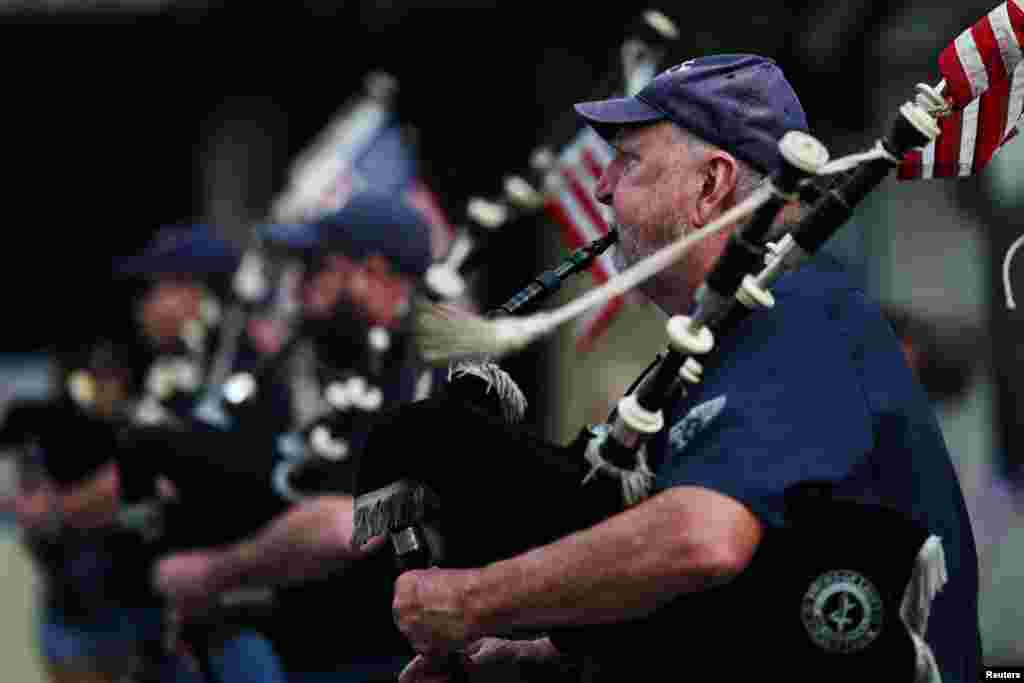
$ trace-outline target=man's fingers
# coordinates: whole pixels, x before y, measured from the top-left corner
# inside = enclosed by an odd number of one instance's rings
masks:
[[[439,659],[418,654],[401,672],[398,679],[398,683],[446,683],[451,680],[450,675],[445,666],[444,658]]]
[[[499,644],[493,639],[484,639],[475,643],[476,647],[467,651],[468,659],[469,663],[473,666],[479,666],[500,659],[502,654],[502,650]]]
[[[517,660],[520,656],[520,643],[498,638],[486,638],[477,650],[469,654],[468,660],[471,667],[478,667],[490,664],[499,664]]]
[[[202,598],[212,592],[212,587],[208,585],[209,570],[211,559],[207,553],[200,551],[170,554],[160,559],[154,568],[153,575],[153,585],[161,593],[169,597],[179,599]]]
[[[386,545],[387,538],[386,534],[369,538],[363,545],[359,546],[354,549],[358,556],[363,556],[370,555]]]
[[[418,655],[406,665],[400,673],[398,679],[399,683],[411,683],[416,680],[417,673],[419,670],[419,662],[422,658]]]

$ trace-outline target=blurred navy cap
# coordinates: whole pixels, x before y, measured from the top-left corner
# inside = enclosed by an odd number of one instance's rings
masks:
[[[420,213],[396,195],[364,190],[352,196],[342,208],[310,223],[302,224],[268,224],[260,228],[261,237],[270,245],[310,253],[340,252],[357,261],[376,253],[388,260],[395,270],[418,278],[424,275],[432,263],[430,228]]]
[[[636,96],[575,104],[575,110],[604,138],[609,142],[621,126],[668,120],[749,163],[762,172],[776,174],[784,164],[778,150],[778,141],[790,130],[809,132],[806,116],[798,97],[774,60],[754,55],[724,54],[693,59],[669,68],[654,78]]]
[[[231,243],[217,236],[213,227],[203,224],[185,226],[172,226],[161,229],[147,247],[139,254],[115,261],[114,270],[118,275],[142,277],[175,274],[193,274],[199,276],[220,276],[233,274],[240,264],[240,253]]]

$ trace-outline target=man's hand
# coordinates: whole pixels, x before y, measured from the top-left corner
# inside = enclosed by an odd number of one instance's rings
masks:
[[[445,570],[434,568],[407,572],[398,577],[395,586],[393,613],[395,623],[417,652],[431,656],[440,656],[463,647],[480,634],[475,633],[474,616],[469,608],[468,597],[475,570]]]
[[[187,612],[194,612],[196,608],[213,601],[219,589],[214,585],[212,573],[213,559],[211,552],[201,551],[171,554],[161,559],[157,564],[154,571],[153,582],[155,589],[173,602],[187,608]]]
[[[473,667],[506,662],[532,662],[537,663],[552,662],[560,657],[560,653],[548,637],[532,640],[509,640],[500,638],[486,637],[471,643],[466,650],[470,663]]]
[[[54,526],[56,506],[55,494],[51,485],[44,482],[30,489],[21,489],[13,499],[13,508],[18,526],[28,532],[37,532],[49,529]]]
[[[120,477],[116,464],[109,462],[86,480],[58,488],[57,504],[64,521],[70,527],[85,530],[98,529],[115,525],[120,504]]]
[[[467,672],[474,672],[491,665],[513,664],[528,662],[540,663],[554,661],[560,654],[548,638],[533,640],[508,640],[499,638],[487,637],[473,642],[465,650]],[[447,683],[452,679],[443,666],[444,660],[417,655],[405,668],[400,675],[398,683]]]

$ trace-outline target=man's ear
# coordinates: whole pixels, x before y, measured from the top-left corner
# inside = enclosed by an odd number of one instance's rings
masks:
[[[733,157],[724,151],[716,150],[709,155],[701,169],[701,183],[696,205],[696,227],[701,227],[709,223],[727,208],[726,202],[732,195],[736,185],[737,175],[737,162]]]

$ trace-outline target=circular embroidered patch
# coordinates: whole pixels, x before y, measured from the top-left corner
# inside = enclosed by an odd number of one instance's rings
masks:
[[[851,653],[859,651],[867,646],[880,634],[883,624],[884,608],[880,593],[866,577],[856,572],[847,570],[833,570],[820,575],[810,585],[803,597],[801,608],[801,618],[808,635],[817,646],[829,652],[838,653]]]

